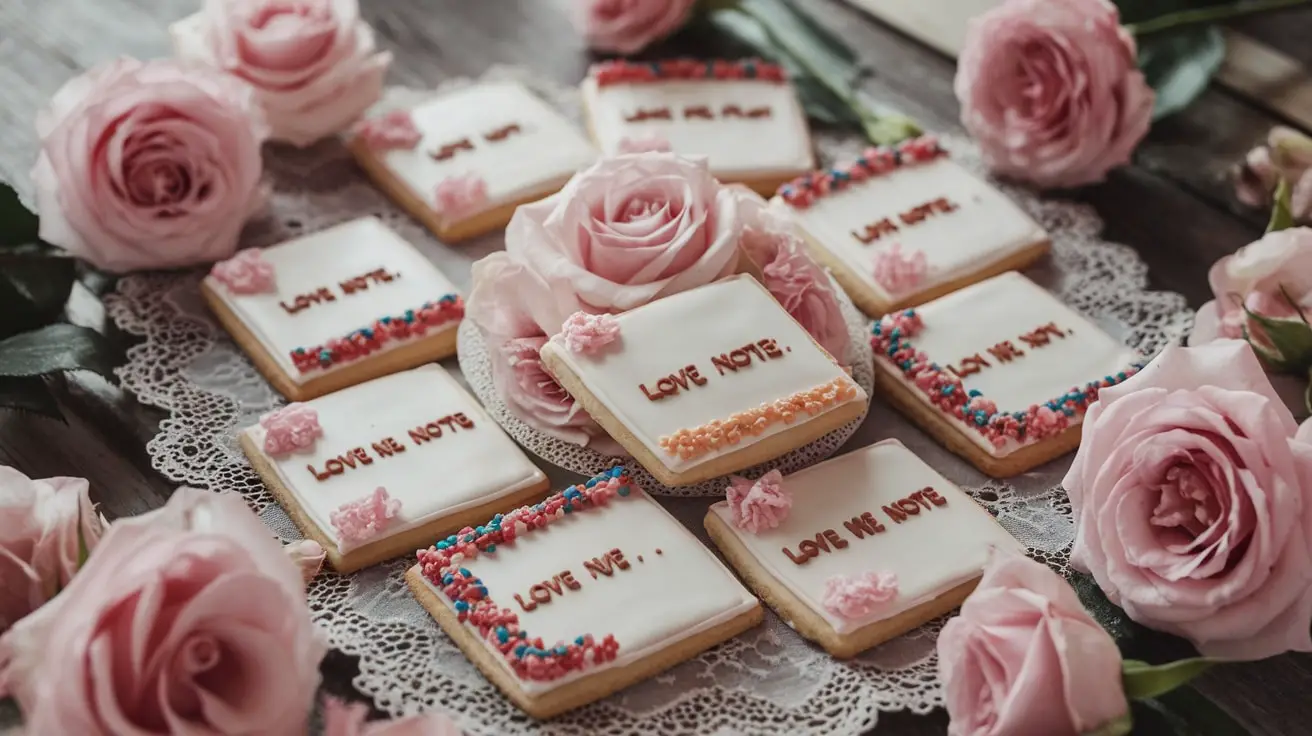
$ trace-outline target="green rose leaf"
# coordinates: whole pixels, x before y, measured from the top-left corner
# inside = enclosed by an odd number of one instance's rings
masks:
[[[1296,222],[1292,212],[1291,199],[1291,188],[1288,182],[1282,178],[1278,182],[1273,198],[1273,205],[1270,219],[1265,233],[1271,233],[1295,227]]]
[[[1122,679],[1127,699],[1147,699],[1157,697],[1176,688],[1193,679],[1213,666],[1216,661],[1203,657],[1173,661],[1162,665],[1153,665],[1137,660],[1124,660],[1122,664]]]
[[[35,242],[39,239],[39,220],[37,215],[26,208],[20,200],[16,190],[6,183],[0,182],[0,248]]]
[[[1225,55],[1225,41],[1219,30],[1211,26],[1187,28],[1138,40],[1138,62],[1148,84],[1156,94],[1153,115],[1155,121],[1182,110],[1202,93],[1220,67]]]
[[[1261,337],[1252,335],[1248,326],[1244,326],[1244,336],[1267,363],[1279,372],[1305,374],[1312,365],[1312,329],[1304,319],[1270,318],[1254,312],[1243,306],[1248,319],[1257,324],[1263,333]]]
[[[58,404],[51,393],[43,378],[36,376],[13,376],[11,377],[0,377],[0,410],[9,409],[41,415],[62,421],[64,418]]]
[[[113,378],[113,370],[119,361],[118,353],[104,336],[89,328],[60,323],[13,336],[0,342],[0,377],[34,377],[75,370],[90,370],[108,378]]]

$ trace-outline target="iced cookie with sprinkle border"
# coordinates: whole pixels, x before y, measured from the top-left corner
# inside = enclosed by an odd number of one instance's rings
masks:
[[[661,299],[615,316],[574,315],[541,350],[543,366],[597,422],[659,481],[668,486],[689,485],[774,459],[865,415],[868,395],[750,275],[739,275]]]
[[[214,266],[201,285],[202,295],[218,319],[269,382],[286,398],[296,401],[317,397],[373,378],[449,357],[455,353],[457,329],[465,306],[453,283],[413,246],[375,217],[364,217],[263,249],[250,249]]]
[[[623,468],[615,468],[535,504],[493,518],[417,552],[417,563],[405,575],[412,593],[477,667],[520,708],[536,718],[547,718],[594,701],[665,670],[760,623],[764,613],[759,603],[693,534],[632,482]]]
[[[1020,474],[1078,447],[1083,416],[1101,388],[1121,383],[1142,368],[1141,357],[1020,273],[1008,272],[918,307],[885,316],[871,328],[878,387],[891,403],[951,450],[993,477],[1003,478]]]
[[[705,518],[705,527],[719,550],[754,592],[800,634],[840,658],[850,657],[895,637],[957,607],[974,588],[994,547],[1024,553],[1023,546],[999,525],[986,510],[896,440],[886,440],[782,477],[764,477],[755,481],[733,480],[744,487],[739,494],[731,487],[728,500],[712,505]]]
[[[320,542],[335,570],[347,572],[402,555],[471,524],[545,495],[550,487],[547,478],[462,387],[441,366],[430,365],[386,376],[308,402],[291,404],[262,417],[257,424],[239,433],[239,444],[259,475],[305,536]]]
[[[582,86],[589,131],[607,156],[651,150],[666,150],[682,155],[707,156],[712,173],[724,183],[742,183],[767,196],[785,182],[815,167],[806,115],[782,67],[758,60],[721,61],[671,60],[647,63],[616,60],[594,65]]]
[[[890,147],[869,148],[857,160],[804,176],[779,188],[775,204],[793,215],[815,256],[831,269],[840,284],[858,306],[872,317],[922,303],[1003,272],[1024,268],[1046,254],[1051,246],[1047,232],[1004,194],[955,163],[931,135]]]
[[[516,81],[481,82],[435,96],[412,107],[371,115],[355,127],[347,144],[362,167],[383,191],[445,242],[456,242],[505,227],[517,206],[554,193],[578,170],[592,164],[598,154],[584,134],[559,112]]]

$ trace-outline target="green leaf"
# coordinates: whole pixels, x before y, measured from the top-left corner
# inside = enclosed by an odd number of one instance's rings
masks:
[[[1266,233],[1270,233],[1291,228],[1297,226],[1292,212],[1291,199],[1292,188],[1285,179],[1281,178],[1278,182],[1273,197],[1273,206]]]
[[[0,377],[0,410],[7,409],[37,414],[64,421],[63,414],[43,378],[32,376],[21,376],[19,377]]]
[[[14,249],[0,251],[0,339],[31,330],[50,323],[61,317],[76,278],[75,263],[70,257],[39,255],[37,246],[29,245]]]
[[[6,183],[0,182],[0,247],[23,244],[37,241],[39,237],[39,220],[37,215],[26,208],[20,200],[16,191]]]
[[[1245,337],[1258,353],[1278,372],[1305,374],[1312,365],[1312,329],[1304,319],[1280,319],[1267,317],[1249,310],[1246,305],[1241,305],[1249,319],[1262,329],[1264,339],[1258,339],[1251,334],[1248,326],[1244,328]]]
[[[1185,686],[1156,698],[1133,702],[1130,707],[1135,723],[1133,734],[1148,736],[1247,736],[1247,730],[1230,715],[1192,687]]]
[[[1153,665],[1137,660],[1122,660],[1122,677],[1126,697],[1134,700],[1154,698],[1181,686],[1211,668],[1215,664],[1215,660],[1203,657],[1175,661],[1160,665]]]
[[[1081,736],[1124,736],[1131,733],[1134,725],[1131,713],[1127,711],[1127,713],[1120,718],[1093,731],[1082,734]]]
[[[16,335],[0,342],[0,376],[40,376],[74,370],[89,370],[109,378],[113,378],[113,369],[119,361],[118,353],[104,336],[88,328],[67,324],[54,324],[34,331]]]
[[[1204,91],[1224,59],[1226,42],[1216,27],[1189,27],[1177,31],[1155,35],[1139,40],[1138,62],[1147,82],[1156,95],[1152,119],[1157,120],[1182,110]]]
[[[86,523],[82,516],[84,509],[83,505],[79,503],[78,528],[78,553],[76,569],[80,570],[85,564],[89,557],[90,551],[86,539]]]

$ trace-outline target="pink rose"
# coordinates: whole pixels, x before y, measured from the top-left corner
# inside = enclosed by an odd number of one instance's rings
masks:
[[[466,316],[480,329],[487,346],[495,388],[511,412],[522,421],[541,432],[575,444],[589,445],[603,452],[618,453],[618,447],[582,407],[541,367],[540,352],[550,333],[555,334],[578,305],[561,312],[547,284],[516,259],[504,252],[496,252],[478,261],[473,266],[472,287],[466,302]]]
[[[100,66],[64,84],[36,119],[42,147],[33,173],[42,238],[103,269],[120,272],[138,269],[171,268],[221,260],[233,255],[243,223],[263,206],[261,143],[266,131],[246,86],[219,73],[166,60],[143,62],[124,58]]]
[[[1222,340],[1199,348],[1169,347],[1141,372],[1118,386],[1103,389],[1085,417],[1081,445],[1064,483],[1078,520],[1071,562],[1092,574],[1104,592],[1136,622],[1190,639],[1203,655],[1255,660],[1290,650],[1312,651],[1312,503],[1305,496],[1312,483],[1312,438],[1295,437],[1298,426],[1273,389],[1249,345],[1241,341]]]
[[[1290,188],[1290,209],[1295,221],[1312,222],[1312,139],[1299,131],[1282,126],[1276,126],[1269,133],[1267,143],[1252,150],[1235,170],[1235,188],[1237,199],[1251,207],[1269,208],[1273,203],[1273,196],[1280,179],[1286,181]]]
[[[308,586],[321,570],[327,554],[320,544],[313,540],[301,540],[284,545],[284,551],[297,566],[300,571],[304,583]]]
[[[16,698],[30,733],[101,735],[131,733],[248,734],[303,734],[319,679],[318,665],[327,648],[311,620],[299,568],[239,496],[183,488],[176,491],[164,509],[112,523],[87,562],[62,593],[0,637],[0,689]]]
[[[391,54],[376,50],[373,30],[359,18],[358,0],[206,0],[202,12],[171,27],[178,58],[198,61],[235,76],[255,88],[257,104],[262,108],[272,129],[272,138],[303,147],[347,128],[380,98]]]
[[[577,22],[589,46],[594,50],[624,54],[633,54],[679,29],[689,20],[696,0],[577,0],[579,7]]]
[[[558,304],[561,320],[545,326],[547,334],[556,334],[564,318],[581,308],[590,312],[621,312],[658,298],[700,286],[737,271],[739,241],[742,227],[736,195],[713,179],[705,160],[688,160],[672,154],[646,153],[604,159],[573,177],[558,194],[518,208],[506,232],[506,250],[544,280]]]
[[[1246,327],[1255,338],[1262,339],[1261,328],[1250,324],[1243,306],[1261,315],[1274,318],[1299,319],[1298,313],[1283,295],[1288,294],[1305,314],[1312,314],[1312,228],[1300,227],[1273,232],[1234,253],[1217,261],[1209,271],[1209,280],[1215,299],[1204,304],[1197,314],[1193,331],[1189,337],[1189,345],[1200,345],[1213,340],[1225,338],[1244,338]]]
[[[1136,65],[1135,41],[1120,24],[1117,8],[1106,0],[1010,0],[972,20],[959,58],[955,89],[962,108],[962,123],[979,144],[988,164],[998,174],[1046,187],[1071,187],[1101,181],[1109,170],[1126,163],[1149,127],[1155,98]]]
[[[13,468],[0,466],[0,633],[4,631],[52,598],[69,583],[79,568],[82,552],[95,546],[101,535],[101,521],[90,500],[87,480],[59,477],[35,481]]]
[[[804,243],[788,221],[775,214],[758,195],[744,188],[733,187],[739,199],[744,225],[741,246],[743,251],[762,271],[765,286],[784,308],[839,363],[846,365],[849,358],[850,334],[839,305],[838,297],[824,269],[811,258]]]
[[[461,731],[445,713],[433,712],[390,720],[366,722],[369,711],[368,705],[364,703],[347,703],[331,696],[324,699],[323,712],[324,727],[322,736],[461,736]]]
[[[1128,704],[1122,688],[1121,658],[1115,641],[1085,612],[1072,588],[1059,576],[1041,564],[1016,554],[994,553],[974,593],[961,605],[960,614],[947,622],[938,638],[939,676],[944,686],[950,736],[1009,736],[1022,733],[1061,736],[1101,733],[1101,729],[1128,717]]]

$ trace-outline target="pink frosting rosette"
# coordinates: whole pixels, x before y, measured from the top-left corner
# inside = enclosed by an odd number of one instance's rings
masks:
[[[838,575],[827,578],[822,602],[826,609],[838,616],[852,620],[858,620],[867,616],[898,596],[898,580],[895,573],[871,571],[852,576]]]
[[[1306,493],[1312,486],[1312,432],[1301,430],[1273,389],[1249,344],[1235,340],[1220,340],[1198,348],[1169,347],[1140,372],[1118,386],[1104,388],[1084,419],[1080,448],[1063,483],[1078,519],[1071,564],[1091,573],[1110,600],[1141,624],[1190,639],[1205,656],[1256,660],[1289,650],[1312,651],[1312,501]]]
[[[766,473],[754,481],[736,475],[730,476],[725,492],[734,525],[739,528],[754,534],[778,527],[787,517],[792,506],[792,498],[784,487],[782,473],[776,469]]]
[[[716,280],[737,271],[742,225],[736,196],[713,178],[705,160],[692,160],[666,153],[644,153],[604,159],[574,176],[558,194],[518,208],[506,232],[506,251],[544,282],[557,302],[556,311],[568,315],[581,308],[590,312],[621,312]],[[563,318],[545,330],[555,335]]]
[[[200,62],[226,72],[252,86],[272,129],[272,138],[303,147],[347,128],[381,97],[384,76],[391,60],[390,53],[377,51],[373,31],[360,17],[357,0],[206,0],[201,13],[171,28],[178,58]]]

